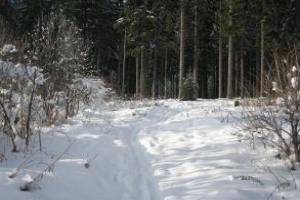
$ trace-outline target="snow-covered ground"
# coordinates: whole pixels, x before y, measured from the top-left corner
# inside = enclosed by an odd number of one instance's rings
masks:
[[[232,114],[238,113],[238,108],[233,107],[233,102],[226,100],[200,100],[193,102],[183,102],[174,100],[137,102],[103,101],[104,89],[100,87],[99,91],[92,94],[98,101],[86,108],[75,118],[68,120],[66,124],[58,127],[44,128],[43,133],[43,153],[38,152],[38,147],[32,149],[30,153],[7,154],[7,160],[0,163],[0,200],[156,200],[211,200],[294,199],[299,199],[300,192],[295,189],[295,178],[299,186],[300,175],[299,171],[295,171],[291,174],[285,166],[284,161],[273,159],[271,150],[259,149],[254,150],[236,136]],[[51,171],[44,174],[32,192],[20,192],[19,187],[28,180],[33,179],[44,169],[62,155]],[[15,178],[7,178],[19,165],[20,169]],[[280,184],[281,191],[273,190]],[[66,153],[62,154],[67,149]]]

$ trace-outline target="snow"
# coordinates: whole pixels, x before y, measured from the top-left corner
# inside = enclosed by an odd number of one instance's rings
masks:
[[[15,46],[11,44],[5,44],[1,50],[0,49],[0,54],[4,56],[7,56],[5,55],[13,53],[17,52],[16,46]]]
[[[0,189],[1,199],[8,200],[83,200],[189,200],[209,199],[218,200],[237,200],[268,199],[272,193],[272,199],[298,199],[300,192],[294,189],[293,178],[299,183],[299,171],[290,172],[286,169],[285,162],[274,158],[274,150],[269,150],[258,148],[254,150],[245,142],[241,142],[235,133],[237,129],[233,126],[238,120],[231,116],[238,115],[241,109],[233,106],[233,101],[225,100],[200,100],[193,102],[183,102],[174,100],[154,101],[107,101],[107,95],[111,92],[103,86],[102,80],[86,79],[84,83],[92,91],[94,103],[84,108],[79,115],[69,120],[65,124],[58,127],[45,127],[42,134],[43,146],[43,153],[38,152],[37,147],[32,147],[28,153],[6,154],[6,161],[0,162]],[[38,185],[33,191],[23,192],[18,189],[22,184],[32,180],[64,152],[70,144],[70,149],[56,162],[52,172],[45,173]],[[15,178],[7,178],[19,166],[21,166]],[[287,187],[281,187],[281,191],[273,191],[279,183]]]
[[[291,80],[291,84],[292,88],[296,89],[298,86],[298,78],[296,77],[292,77]]]
[[[278,83],[274,81],[272,83],[272,91],[277,92],[278,90]]]
[[[34,78],[36,75],[36,83],[40,85],[42,85],[44,82],[45,81],[42,73],[40,69],[35,66],[29,66],[18,63],[19,64],[15,64],[11,62],[7,61],[2,61],[0,58],[0,77],[8,77],[15,78],[19,77],[28,78]]]

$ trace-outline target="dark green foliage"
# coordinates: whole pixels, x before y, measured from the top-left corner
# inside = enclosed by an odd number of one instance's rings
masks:
[[[183,83],[182,94],[182,100],[187,101],[197,100],[195,99],[197,98],[195,94],[196,94],[197,88],[196,84],[194,83],[192,77],[190,76],[186,78],[185,78]]]
[[[236,107],[240,106],[240,101],[239,100],[235,100],[234,103],[234,107]]]
[[[146,93],[150,94],[152,79],[156,78],[157,96],[162,96],[164,84],[168,86],[168,93],[175,98],[178,85],[179,48],[180,34],[180,0],[148,0],[144,1],[138,0],[99,0],[95,1],[87,0],[16,0],[12,1],[4,0],[0,7],[0,17],[6,23],[0,23],[1,26],[12,27],[16,33],[16,37],[23,39],[25,35],[32,32],[35,26],[40,20],[47,21],[54,12],[61,11],[81,29],[86,44],[90,47],[88,51],[88,59],[85,64],[86,74],[93,74],[105,76],[115,88],[119,88],[122,71],[123,46],[124,32],[127,31],[126,76],[126,96],[133,96],[135,92],[135,83],[136,57],[140,55],[141,47],[145,48],[144,66],[145,70]],[[274,74],[273,51],[277,50],[279,55],[289,50],[293,43],[300,40],[300,16],[299,12],[300,6],[299,1],[295,0],[278,1],[274,0],[231,0],[233,6],[231,15],[234,22],[229,26],[229,0],[221,0],[222,9],[219,11],[220,1],[216,0],[185,0],[186,8],[186,39],[184,76],[191,72],[195,61],[193,44],[197,42],[199,48],[198,65],[198,96],[204,98],[217,98],[218,72],[217,68],[218,62],[218,40],[219,28],[222,24],[223,51],[224,67],[223,88],[226,88],[227,62],[226,54],[228,53],[227,39],[229,34],[233,36],[233,52],[236,56],[243,48],[245,69],[244,76],[245,86],[250,95],[254,96],[258,83],[260,60],[260,31],[261,21],[265,19],[265,60],[266,74],[270,75]],[[198,42],[194,40],[193,26],[196,22],[198,26]],[[197,4],[198,10],[198,22],[194,21],[193,7]],[[233,77],[239,82],[239,70],[234,70]],[[239,90],[235,88],[235,96],[239,96]],[[218,14],[222,15],[221,24],[218,20]],[[239,87],[237,83],[234,87]]]

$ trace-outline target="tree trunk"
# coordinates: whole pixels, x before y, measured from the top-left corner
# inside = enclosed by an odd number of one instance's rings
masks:
[[[66,96],[65,101],[66,101],[65,105],[66,103],[65,108],[65,119],[66,119],[70,116],[69,111],[69,107],[70,101],[69,96],[70,98],[70,90],[68,89],[66,93]]]
[[[137,99],[140,95],[139,94],[139,88],[140,76],[139,72],[140,74],[139,69],[140,61],[139,57],[140,59],[140,55],[139,50],[136,56],[136,89],[135,94],[136,92],[136,97]]]
[[[1,101],[1,98],[0,100],[0,106],[2,109],[4,120],[4,125],[5,123],[7,124],[9,129],[6,133],[9,137],[11,141],[13,148],[12,147],[12,152],[17,152],[17,146],[15,142],[15,138],[17,134],[16,135],[16,130],[12,125],[12,123],[9,116],[7,111],[6,110],[4,103],[4,102]]]
[[[227,92],[227,98],[233,98],[233,93],[232,86],[233,80],[232,82],[233,65],[233,37],[231,32],[230,31],[228,38],[228,75]],[[232,19],[232,1],[230,0],[229,5],[229,27],[232,27],[233,24]]]
[[[29,144],[29,142],[31,134],[30,131],[31,133],[31,121],[32,109],[34,101],[34,97],[36,88],[36,81],[37,73],[35,70],[32,85],[33,88],[31,94],[28,107],[28,110],[26,122],[26,134],[25,141],[26,149],[28,148]]]
[[[222,31],[222,16],[221,12],[222,6],[222,1],[220,0],[220,4],[219,17],[219,48],[218,52],[219,56],[219,79],[219,85],[218,90],[219,92],[218,97],[221,98],[223,97],[223,55],[222,48],[223,44]]]
[[[42,144],[41,131],[38,132],[39,148],[39,151],[42,152]]]
[[[170,82],[171,82],[170,92],[170,96],[173,98],[176,98],[174,94],[174,74],[172,73],[170,78],[171,78]]]
[[[145,58],[144,60],[145,54],[144,56],[145,52],[145,48],[143,45],[141,48],[141,61],[140,76],[140,94],[141,98],[144,98],[145,92]]]
[[[182,98],[183,83],[185,66],[185,0],[181,0],[181,4],[180,25],[180,55],[179,72],[179,84],[178,88],[179,92],[178,97],[181,98]]]
[[[300,163],[300,154],[299,150],[298,137],[297,138],[294,145],[295,157],[296,162]]]
[[[234,69],[235,67],[234,79],[235,87],[234,85],[235,93],[234,91],[235,97],[238,97],[239,95],[239,77],[240,79],[239,74],[239,61],[238,56],[238,52],[236,49],[235,54],[235,64],[233,65],[235,65]]]
[[[300,162],[300,158],[299,145],[298,130],[298,126],[293,122],[294,120],[292,117],[291,122],[291,130],[293,138],[292,137],[294,149],[295,158],[296,162]]]
[[[117,91],[119,95],[121,92],[121,85],[122,83],[121,84],[122,77],[121,73],[122,69],[121,70],[122,66],[121,67],[122,63],[121,65],[121,59],[118,59],[118,63],[117,74]]]
[[[261,44],[260,49],[261,47],[260,51],[261,55],[260,56],[260,65],[261,63],[260,70],[260,96],[262,97],[264,94],[264,81],[265,77],[264,70],[264,34],[265,36],[264,27],[265,19],[263,18],[261,22]]]
[[[194,15],[194,56],[193,61],[194,59],[193,74],[193,81],[197,88],[195,96],[198,97],[198,89],[199,85],[198,78],[198,68],[199,50],[198,32],[198,0],[195,0]]]
[[[240,54],[240,61],[241,71],[240,76],[241,86],[240,90],[241,94],[241,98],[244,98],[244,86],[245,88],[244,83],[244,51],[242,46]]]
[[[167,78],[168,72],[168,51],[166,47],[165,52],[165,59],[164,74],[164,98],[165,100],[168,96],[167,92],[168,86],[168,76]]]
[[[276,46],[275,49],[273,53],[273,55],[275,66],[277,78],[278,83],[278,87],[281,89],[283,89],[281,74],[282,70],[280,70],[280,59],[278,53],[278,49]]]
[[[171,77],[171,96],[172,98],[176,98],[177,97],[176,93],[177,91],[177,87],[176,83],[177,85],[176,78],[176,73],[177,72],[172,72]],[[173,69],[171,70],[173,71]],[[171,67],[172,69],[172,66]]]
[[[158,50],[157,46],[157,42],[155,42],[154,54],[154,58],[153,73],[152,88],[152,95],[151,95],[153,99],[156,99],[157,95],[157,61],[158,63],[157,59],[158,55],[157,57]]]
[[[257,97],[258,96],[257,91],[257,86],[259,83],[258,79],[261,79],[259,78],[258,78],[260,69],[260,35],[259,24],[257,21],[256,30],[256,40],[255,44],[256,52],[256,67],[254,71],[253,72],[253,97]]]
[[[125,78],[126,72],[126,45],[127,33],[125,28],[124,34],[124,38],[123,51],[123,62],[122,77],[122,84],[121,95],[124,96],[125,94],[125,80],[126,76]]]

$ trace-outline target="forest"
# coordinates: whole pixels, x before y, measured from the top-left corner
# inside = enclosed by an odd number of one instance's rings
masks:
[[[0,199],[75,200],[143,200],[260,199],[265,200],[286,199],[297,200],[300,194],[298,187],[300,181],[300,0],[0,0]]]
[[[264,90],[268,89],[266,80],[271,80],[276,78],[280,72],[283,59],[293,52],[297,51],[300,31],[299,24],[299,2],[295,0],[278,1],[274,0],[257,0],[253,1],[241,0],[211,0],[175,1],[169,0],[155,1],[147,0],[143,1],[135,0],[124,1],[104,0],[79,1],[58,0],[6,1],[2,0],[1,7],[1,26],[2,36],[23,46],[32,46],[33,37],[41,37],[41,27],[47,27],[50,20],[54,23],[57,15],[61,15],[67,20],[73,23],[80,31],[80,36],[84,43],[87,55],[85,64],[85,72],[100,75],[107,79],[120,95],[128,97],[151,98],[183,98],[183,88],[191,86],[195,97],[206,98],[238,97],[243,96],[257,97],[264,95]],[[58,22],[53,26],[59,26]]]

